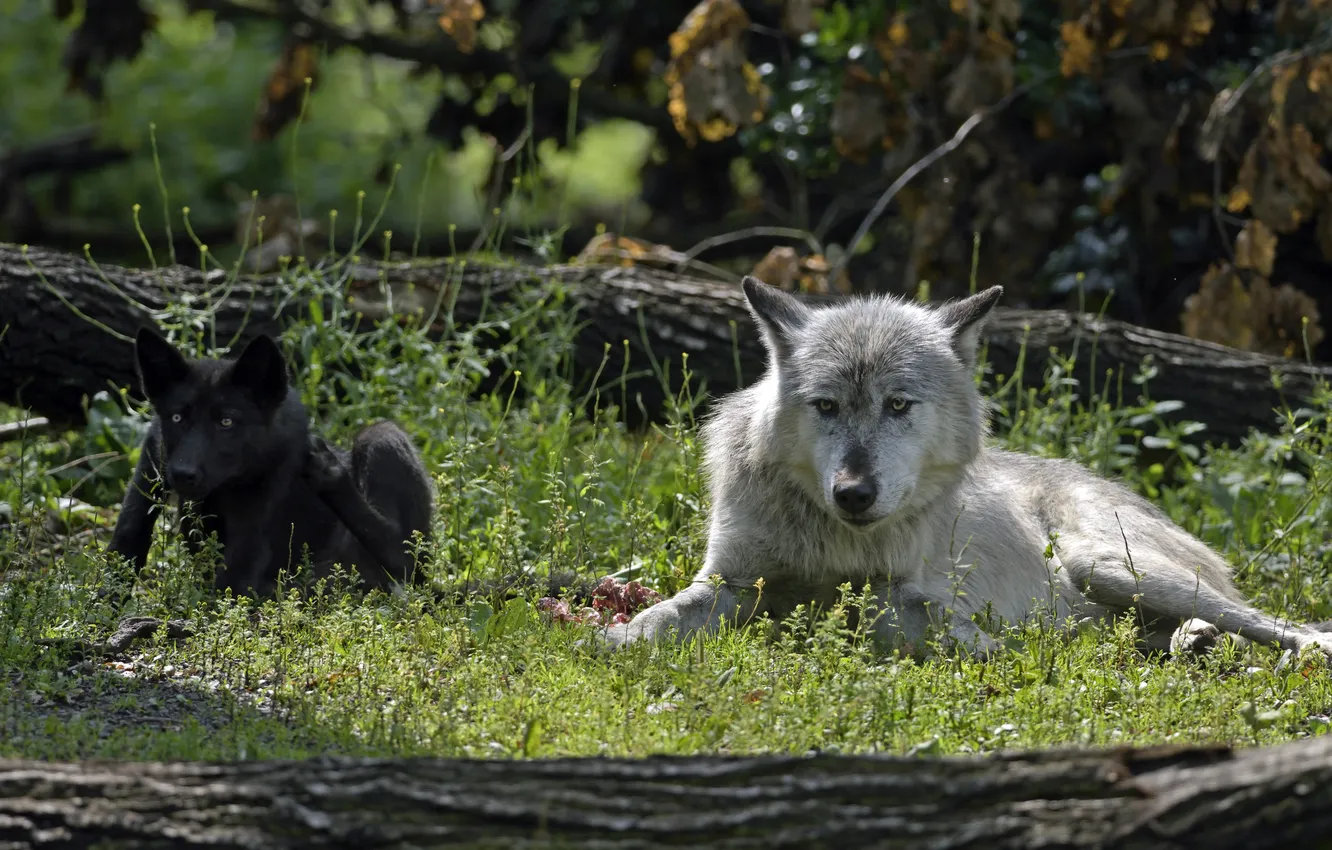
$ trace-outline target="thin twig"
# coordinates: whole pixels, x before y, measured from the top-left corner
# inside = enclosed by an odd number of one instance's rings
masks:
[[[567,90],[568,79],[547,58],[526,54],[515,56],[505,51],[493,50],[480,46],[471,53],[463,53],[447,38],[440,35],[430,38],[401,37],[374,31],[357,31],[338,25],[316,10],[306,7],[322,5],[286,1],[261,5],[227,0],[188,0],[186,7],[192,11],[211,11],[222,21],[255,20],[278,21],[288,27],[298,23],[307,26],[314,37],[327,45],[330,51],[346,45],[362,52],[436,67],[443,73],[479,72],[487,76],[518,72],[523,79],[535,85],[537,98],[545,98]],[[666,133],[674,128],[667,112],[640,99],[624,98],[601,86],[586,81],[580,92],[580,101],[589,109],[599,113],[636,121]]]
[[[859,244],[893,199],[912,179],[961,145],[973,129],[986,119],[1002,111],[1023,95],[1054,76],[1058,71],[1048,71],[1013,89],[999,101],[972,114],[957,130],[951,138],[938,146],[905,170],[889,187],[870,210],[829,273],[829,280],[838,280],[855,248]]]
[[[1200,131],[1197,147],[1199,157],[1208,162],[1214,162],[1218,157],[1226,123],[1234,110],[1247,92],[1256,82],[1278,69],[1295,62],[1303,60],[1332,46],[1332,33],[1297,50],[1282,50],[1262,62],[1232,91],[1223,91],[1216,96]]]
[[[1212,219],[1225,250],[1232,263],[1235,257],[1234,248],[1223,221],[1221,198],[1221,185],[1222,167],[1220,151],[1230,117],[1246,93],[1258,80],[1287,65],[1301,60],[1332,46],[1332,34],[1313,42],[1298,50],[1280,51],[1262,62],[1233,90],[1224,90],[1217,94],[1200,129],[1197,145],[1198,156],[1204,161],[1212,163]]]
[[[89,316],[68,300],[65,294],[54,287],[47,279],[43,272],[28,257],[28,246],[21,246],[23,256],[29,267],[37,276],[42,285],[75,315],[107,334],[123,342],[133,342],[134,338],[115,330],[104,323]]]
[[[807,230],[789,227],[756,225],[746,228],[710,237],[699,242],[684,252],[682,258],[676,265],[675,272],[682,273],[693,259],[706,250],[736,241],[760,236],[797,239],[804,241],[816,253],[823,253],[823,248],[819,240]]]
[[[860,211],[871,204],[873,198],[883,191],[884,184],[888,182],[886,178],[873,180],[870,184],[838,195],[828,204],[813,231],[814,237],[821,241],[826,239],[828,233],[845,217]]]
[[[520,152],[531,136],[531,125],[528,124],[516,140],[508,148],[501,152],[492,165],[491,185],[487,200],[488,205],[483,213],[485,215],[498,208],[507,164]],[[469,253],[475,254],[491,236],[491,223],[482,226],[471,246]],[[500,217],[496,215],[493,224],[497,225]]]
[[[122,456],[119,451],[107,451],[84,456],[52,468],[48,469],[46,475],[54,475],[58,473],[95,460],[102,460],[108,458],[117,458]],[[66,493],[67,496],[72,494]]]

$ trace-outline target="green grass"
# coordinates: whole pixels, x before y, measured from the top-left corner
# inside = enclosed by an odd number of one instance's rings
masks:
[[[1220,741],[1252,746],[1325,732],[1332,712],[1332,678],[1323,670],[1264,648],[1224,652],[1201,662],[1143,657],[1134,649],[1131,619],[1068,638],[1033,627],[1010,634],[1008,652],[985,664],[946,658],[926,662],[876,655],[838,610],[795,618],[778,631],[753,626],[675,647],[636,646],[609,659],[578,647],[588,629],[548,622],[529,599],[438,602],[425,593],[365,596],[339,580],[259,602],[215,597],[200,579],[209,564],[188,557],[166,523],[131,606],[135,613],[190,618],[197,633],[183,642],[151,641],[116,659],[77,660],[59,640],[105,638],[117,618],[92,592],[111,579],[101,552],[134,456],[144,413],[102,396],[86,429],[0,445],[0,578],[0,756],[143,759],[296,757],[330,753],[493,757],[833,751],[967,753],[1026,747]],[[642,434],[625,430],[612,408],[590,414],[583,389],[568,384],[571,324],[558,293],[546,292],[534,308],[497,308],[488,321],[433,344],[412,328],[389,323],[354,336],[332,316],[289,328],[283,340],[305,365],[301,389],[323,430],[342,440],[367,420],[391,415],[414,435],[438,484],[437,542],[428,566],[434,581],[563,570],[637,578],[669,595],[701,565],[706,505],[690,395],[681,396],[670,421]],[[1236,563],[1241,587],[1265,608],[1301,619],[1332,617],[1327,526],[1332,465],[1326,403],[1290,416],[1288,428],[1232,449],[1199,451],[1182,439],[1191,428],[1161,424],[1169,403],[1148,401],[1144,376],[1124,376],[1092,405],[1077,402],[1067,376],[1088,371],[1070,358],[1038,389],[986,374],[981,380],[996,406],[996,442],[1021,450],[1075,458],[1102,473],[1121,476]],[[602,398],[620,401],[617,375],[602,375]],[[301,287],[340,286],[335,275],[302,278]],[[188,345],[207,342],[206,331],[185,334]],[[487,373],[494,392],[476,393]]]
[[[1324,733],[1332,722],[1332,678],[1325,669],[1265,648],[1227,649],[1205,660],[1147,658],[1136,652],[1131,618],[1068,638],[1033,625],[1007,634],[1008,651],[984,664],[946,657],[924,663],[875,654],[839,608],[814,616],[802,611],[776,631],[756,624],[678,646],[635,646],[610,658],[579,647],[589,628],[549,623],[531,599],[438,601],[429,592],[365,596],[341,579],[313,586],[294,575],[290,591],[267,601],[219,598],[203,582],[212,564],[187,554],[166,522],[128,612],[191,620],[194,636],[182,642],[148,641],[122,657],[81,660],[70,645],[108,636],[119,618],[95,593],[113,579],[102,552],[146,422],[144,411],[106,394],[92,401],[85,429],[0,444],[0,757],[252,759],[334,753],[497,757],[830,751],[960,753],[1049,746],[1211,742],[1255,745]],[[426,570],[436,584],[556,570],[636,578],[666,595],[677,591],[701,565],[707,504],[690,391],[678,397],[670,420],[642,434],[624,429],[613,404],[590,409],[588,396],[629,406],[620,375],[604,374],[593,388],[568,383],[574,327],[558,291],[535,292],[436,343],[397,323],[348,332],[338,312],[288,328],[283,341],[301,364],[300,387],[322,431],[344,441],[367,420],[394,417],[413,434],[438,484],[437,536]],[[1266,610],[1306,621],[1332,618],[1332,553],[1325,531],[1332,508],[1332,395],[1288,416],[1285,429],[1225,450],[1195,448],[1193,426],[1162,424],[1173,402],[1151,398],[1150,367],[1137,375],[1097,375],[1105,389],[1082,405],[1069,381],[1096,374],[1091,340],[1033,387],[989,373],[978,376],[996,408],[996,442],[1014,449],[1076,459],[1103,474],[1121,477],[1231,559],[1243,590]],[[528,226],[585,206],[632,220],[633,175],[651,140],[628,125],[598,125],[565,150],[535,146],[516,161],[509,222],[543,257],[560,255],[558,234],[533,237]],[[328,70],[348,85],[323,86],[312,102],[312,121],[281,146],[301,168],[287,187],[312,208],[330,205],[379,165],[378,155],[347,158],[347,141],[329,128],[354,125],[360,148],[392,129],[379,104],[392,101],[409,124],[423,119],[418,96],[385,98],[336,61]],[[395,225],[402,235],[489,213],[472,197],[486,152],[472,139],[429,186],[390,203],[391,186],[360,196],[352,216],[358,244],[337,250],[378,257]],[[143,142],[145,115],[160,115],[167,165],[139,163],[125,192],[164,200],[145,207],[142,221],[177,220],[166,195],[206,197],[187,173],[212,180],[238,163],[178,135],[210,121],[172,121],[172,102],[138,96],[130,113],[111,118],[111,135]],[[141,92],[179,50],[207,45],[215,61],[263,47],[214,43],[210,23],[176,17],[143,64],[109,80]],[[157,319],[201,354],[215,344],[203,316],[175,304]],[[295,303],[330,290],[340,306],[344,270],[295,269],[288,274]],[[430,152],[419,143],[404,153],[398,185],[424,188]],[[241,182],[281,171],[276,147]],[[43,59],[0,71],[46,80]],[[58,32],[43,24],[47,59],[58,54]],[[402,88],[401,71],[382,71],[377,87]],[[206,77],[238,64],[194,62]],[[23,414],[0,407],[0,422]]]

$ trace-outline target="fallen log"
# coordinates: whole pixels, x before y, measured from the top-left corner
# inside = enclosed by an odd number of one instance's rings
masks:
[[[1053,751],[974,758],[928,758],[834,755],[620,759],[481,760],[317,758],[312,760],[221,763],[58,763],[0,760],[0,847],[271,848],[571,847],[624,848],[703,846],[714,848],[1076,848],[1161,847],[1212,850],[1327,846],[1332,830],[1332,736],[1272,747],[1234,751],[1223,747]]]
[[[357,263],[340,271],[357,306],[370,317],[385,315],[385,292],[392,293],[394,312],[433,307],[445,295],[460,326],[477,321],[490,305],[505,301],[531,304],[556,282],[565,288],[580,320],[573,353],[575,379],[584,382],[599,373],[621,403],[619,382],[628,341],[627,415],[635,421],[662,415],[668,391],[648,364],[670,364],[669,392],[678,390],[682,353],[688,353],[688,367],[714,397],[758,377],[764,356],[738,285],[687,277],[645,267],[569,265],[542,267],[469,261],[433,260],[395,263]],[[206,273],[178,266],[156,271],[96,265],[72,254],[0,244],[0,397],[64,424],[82,421],[84,399],[101,390],[134,386],[131,336],[170,304],[191,300],[215,317],[218,339],[245,341],[258,332],[278,333],[286,322],[304,317],[308,302],[287,297],[281,277],[243,277],[228,287],[223,272]],[[1273,430],[1281,407],[1298,407],[1332,372],[1332,368],[1252,353],[1089,315],[998,307],[986,332],[989,362],[997,375],[1011,375],[1020,368],[1026,385],[1041,385],[1053,351],[1081,353],[1074,373],[1085,400],[1093,389],[1116,385],[1122,373],[1128,403],[1137,399],[1129,380],[1149,358],[1156,372],[1148,386],[1152,398],[1184,403],[1170,418],[1195,420],[1208,426],[1200,438],[1231,443],[1254,429]]]

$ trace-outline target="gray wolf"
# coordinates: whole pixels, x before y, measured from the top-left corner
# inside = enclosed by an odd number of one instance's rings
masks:
[[[673,634],[679,639],[768,613],[779,619],[799,604],[829,604],[842,583],[870,590],[870,634],[885,646],[921,647],[936,632],[953,648],[985,657],[1001,645],[972,618],[980,613],[1010,624],[1048,615],[1063,626],[1132,612],[1140,618],[1144,648],[1203,652],[1225,634],[1298,651],[1309,645],[1332,653],[1332,636],[1261,613],[1238,593],[1225,560],[1142,497],[1072,461],[1034,457],[987,447],[988,418],[973,376],[985,319],[1003,292],[1000,286],[945,305],[927,306],[879,295],[816,308],[749,276],[742,288],[768,352],[768,367],[758,382],[719,401],[703,426],[704,468],[710,488],[711,516],[704,563],[689,588],[601,634],[611,647]]]
[[[318,573],[336,563],[355,568],[366,585],[383,588],[415,579],[414,534],[430,541],[434,494],[431,480],[409,436],[388,420],[372,424],[358,434],[349,452],[331,445],[311,430],[309,415],[292,385],[282,351],[270,336],[256,336],[235,357],[189,360],[152,329],[142,328],[136,338],[136,364],[141,386],[154,411],[108,550],[133,562],[136,577],[145,564],[163,498],[173,493],[194,508],[181,514],[187,545],[196,553],[207,536],[217,534],[224,565],[215,578],[217,587],[265,594],[273,589],[279,570],[299,564],[307,555]]]

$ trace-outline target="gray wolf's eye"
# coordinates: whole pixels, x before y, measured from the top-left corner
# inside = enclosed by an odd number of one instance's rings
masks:
[[[821,413],[828,416],[835,415],[838,410],[838,405],[836,401],[830,399],[823,398],[817,399],[813,402],[816,409]]]
[[[180,413],[176,413],[171,416],[171,421],[174,423],[178,423],[182,421],[182,416]]]
[[[889,412],[895,415],[902,415],[912,406],[912,402],[900,396],[893,396],[888,401],[886,406]]]
[[[234,421],[229,417],[225,417],[220,420],[220,426],[225,429],[233,427]]]

